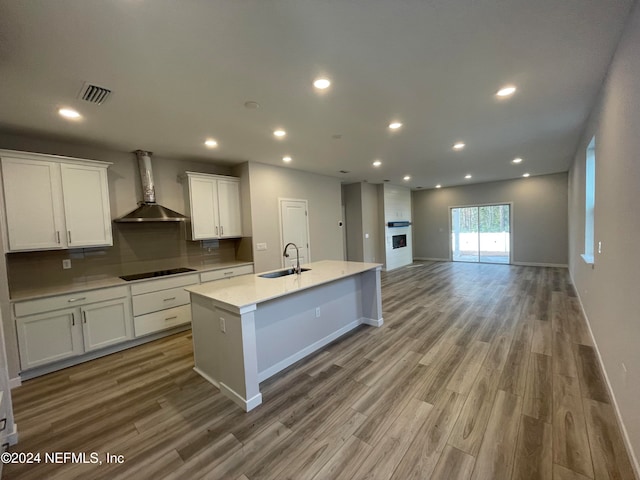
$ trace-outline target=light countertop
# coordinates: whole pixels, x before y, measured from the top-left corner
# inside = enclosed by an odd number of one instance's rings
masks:
[[[309,268],[309,271],[277,278],[261,278],[259,274],[247,275],[231,278],[222,282],[209,282],[185,288],[190,292],[225,304],[236,308],[240,308],[260,303],[299,291],[311,288],[343,278],[359,274],[371,270],[380,269],[382,264],[326,260],[303,265],[303,268]]]
[[[42,287],[35,287],[27,289],[22,288],[16,291],[11,291],[10,301],[21,301],[34,299],[57,295],[75,293],[79,292],[111,287],[129,285],[169,277],[156,277],[131,281],[126,281],[116,276],[106,275],[85,277],[73,283],[69,283]],[[175,277],[183,275],[195,274],[247,265],[252,265],[253,262],[241,261],[232,261],[220,263],[204,265],[200,263],[194,264],[185,263],[177,266],[167,268],[185,267],[194,269],[194,271],[171,275],[171,277]]]

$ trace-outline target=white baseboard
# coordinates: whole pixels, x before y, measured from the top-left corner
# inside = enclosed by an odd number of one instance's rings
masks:
[[[380,327],[384,324],[383,319],[382,317],[378,319],[364,318],[361,319],[361,323],[375,327]]]
[[[18,424],[14,423],[12,432],[8,434],[6,438],[9,445],[14,445],[18,443],[18,430],[17,425]]]
[[[575,282],[571,272],[569,269],[569,274],[577,296],[582,313],[584,316],[589,332],[599,363],[600,369],[604,376],[608,392],[613,404],[616,420],[619,427],[622,432],[625,445],[628,454],[629,454],[636,478],[640,478],[640,465],[634,451],[626,428],[623,422],[621,413],[613,391],[611,383],[608,375],[593,332],[588,317],[578,290],[575,286]]]
[[[195,367],[194,365],[193,370],[201,376],[210,383],[214,385],[216,387],[220,389],[220,385],[218,381],[211,377],[196,366]]]
[[[512,265],[521,266],[526,266],[545,267],[564,268],[568,268],[567,264],[542,263],[536,262],[515,262],[515,261],[511,263]]]
[[[220,383],[220,389],[223,394],[229,398],[238,405],[246,412],[250,411],[258,406],[262,403],[262,397],[261,393],[256,394],[255,396],[249,399],[245,400],[243,397],[223,383]]]
[[[423,261],[427,261],[446,262],[450,262],[450,259],[448,258],[442,258],[422,257],[414,257],[414,260]]]
[[[15,377],[10,379],[9,380],[9,385],[10,389],[13,389],[22,385],[22,381],[21,377]]]

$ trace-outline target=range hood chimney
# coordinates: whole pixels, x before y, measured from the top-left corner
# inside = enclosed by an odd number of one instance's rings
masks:
[[[156,203],[155,190],[151,161],[152,152],[137,150],[133,153],[137,155],[143,194],[143,200],[138,203],[139,207],[123,217],[113,220],[116,222],[126,223],[145,222],[170,222],[185,221],[186,217],[181,214],[160,205]]]

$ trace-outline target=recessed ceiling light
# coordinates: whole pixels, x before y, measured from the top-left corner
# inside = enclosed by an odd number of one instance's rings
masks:
[[[375,167],[379,167],[382,163],[380,160],[376,160],[373,162],[373,166]]]
[[[407,175],[406,174],[403,178],[404,181],[408,181],[411,180],[411,176]]]
[[[216,140],[212,139],[208,139],[203,143],[209,148],[214,148],[218,146],[218,144]]]
[[[471,179],[472,177],[472,175],[470,174],[466,174],[464,178],[467,179]]]
[[[286,163],[288,163],[292,161],[292,157],[290,156],[284,156],[282,160]]]
[[[437,188],[441,188],[441,186],[442,185],[438,184],[434,187]]]
[[[389,129],[396,130],[400,128],[403,124],[399,122],[393,122],[389,124]]]
[[[530,176],[530,173],[525,173],[521,176],[525,177],[525,178]]]
[[[278,129],[273,132],[273,133],[275,137],[281,138],[285,136],[287,132],[281,129]]]
[[[458,142],[454,144],[453,147],[454,150],[461,150],[465,148],[466,144],[462,142]]]
[[[510,96],[514,94],[516,90],[516,86],[509,85],[500,89],[496,94],[496,96],[501,97],[506,97]]]
[[[512,163],[517,164],[521,163],[523,161],[522,158],[514,158],[512,161]]]
[[[331,84],[330,80],[329,80],[325,78],[317,78],[313,83],[314,87],[320,90],[323,90],[329,87]]]
[[[76,110],[68,108],[60,108],[58,112],[60,115],[68,119],[73,119],[71,120],[80,119],[81,115]]]
[[[244,107],[248,109],[258,109],[260,105],[259,104],[258,102],[254,101],[247,101],[244,103]]]

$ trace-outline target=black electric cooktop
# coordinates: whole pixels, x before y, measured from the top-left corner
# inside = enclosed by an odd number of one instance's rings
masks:
[[[127,275],[121,276],[120,278],[126,281],[131,281],[159,277],[176,274],[190,272],[195,271],[194,269],[182,267],[183,268],[178,268],[137,274]]]

